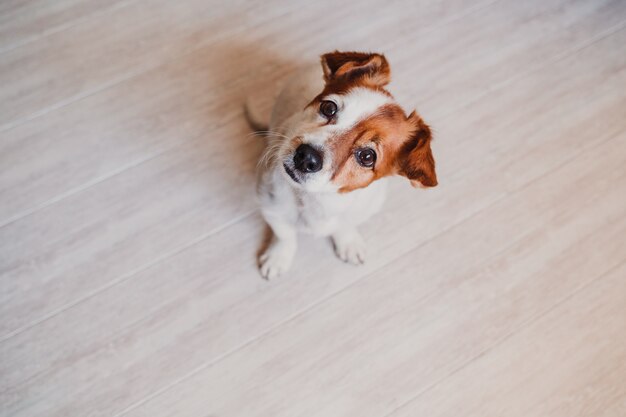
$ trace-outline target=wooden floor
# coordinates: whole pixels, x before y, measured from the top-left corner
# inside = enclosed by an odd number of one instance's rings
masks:
[[[365,0],[359,3],[329,1],[107,0],[2,0],[0,8],[0,416],[246,416],[270,417],[563,416],[626,416],[626,0],[436,1]],[[391,90],[406,108],[416,107],[434,128],[440,186],[430,191],[414,191],[405,181],[395,180],[385,210],[362,230],[371,245],[368,264],[357,268],[337,261],[328,242],[304,237],[291,273],[270,283],[259,278],[255,257],[265,230],[254,203],[254,171],[263,140],[250,135],[241,106],[250,93],[262,97],[298,63],[337,48],[385,52],[395,72]]]

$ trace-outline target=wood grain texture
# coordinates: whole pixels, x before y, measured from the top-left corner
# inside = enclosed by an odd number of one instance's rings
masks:
[[[272,80],[282,76],[297,63],[296,57],[307,51],[306,59],[315,59],[318,52],[342,46],[332,39],[345,37],[344,47],[384,47],[384,43],[368,46],[368,31],[363,29],[345,34],[342,28],[316,22],[318,27],[310,27],[315,36],[308,37],[298,36],[295,43],[286,41],[283,32],[298,33],[297,29],[307,22],[308,16],[304,13],[293,15],[279,27],[267,24],[285,8],[272,8],[273,12],[256,16],[258,23],[252,32],[245,32],[245,26],[229,36],[217,33],[209,45],[185,38],[183,42],[194,47],[194,52],[185,54],[178,48],[173,47],[171,52],[176,58],[101,92],[68,104],[58,111],[9,130],[0,144],[0,151],[8,160],[21,162],[14,169],[0,175],[0,186],[7,203],[0,208],[0,225],[10,222],[36,208],[48,204],[57,196],[72,193],[173,147],[188,144],[180,138],[209,140],[223,136],[236,137],[232,124],[227,124],[213,113],[217,109],[228,117],[238,119],[245,95]],[[417,35],[439,22],[466,13],[466,7],[443,8],[430,2],[422,2],[418,20],[407,15],[402,22],[415,29]],[[388,12],[374,21],[370,30],[389,30],[396,21],[396,15]],[[366,16],[352,14],[347,10],[338,16],[353,22],[372,18],[372,12]],[[121,57],[110,57],[111,65],[130,65]],[[83,56],[77,55],[75,64],[69,61],[70,71],[83,62]],[[54,132],[57,153],[50,149],[50,131]],[[72,88],[81,88],[80,84],[62,78],[61,83],[66,83]],[[37,96],[39,101],[46,99],[47,89]],[[101,42],[111,42],[115,40],[102,35]],[[42,70],[42,77],[53,77],[50,73]],[[217,126],[231,130],[227,132],[216,131]],[[88,78],[94,78],[93,72],[89,71]],[[66,48],[57,44],[54,49]],[[149,94],[151,101],[144,100]]]
[[[4,0],[0,5],[0,53],[16,48],[25,44],[66,29],[101,13],[105,13],[132,2],[134,0],[67,0],[56,2],[44,0]]]
[[[33,280],[42,280],[50,285],[42,285],[20,298],[21,305],[9,305],[29,314],[5,314],[15,321],[9,333],[64,306],[79,294],[87,294],[130,271],[144,267],[153,259],[165,256],[209,233],[227,217],[242,215],[254,209],[250,180],[258,153],[258,141],[246,136],[246,128],[241,116],[242,86],[230,81],[230,89],[198,90],[197,86],[207,77],[206,62],[213,62],[221,50],[210,48],[192,65],[186,61],[172,63],[173,70],[150,72],[135,83],[102,94],[98,111],[78,102],[76,109],[80,115],[91,114],[87,121],[78,124],[62,123],[72,129],[67,142],[64,134],[58,133],[64,146],[51,148],[48,135],[36,133],[39,143],[24,147],[14,146],[18,154],[6,154],[9,161],[25,161],[21,166],[5,173],[7,185],[25,183],[12,175],[21,171],[26,183],[36,188],[26,191],[21,187],[9,188],[5,197],[8,207],[22,196],[26,200],[65,186],[81,177],[85,171],[92,178],[77,187],[79,191],[87,187],[87,192],[74,195],[77,190],[70,191],[69,197],[56,204],[54,199],[34,215],[11,223],[0,231],[0,242],[6,242],[1,251],[9,261],[1,267],[10,276],[12,285],[30,287]],[[187,194],[194,202],[183,202],[183,197],[160,205],[151,204],[152,217],[138,211],[128,214],[139,218],[128,227],[125,217],[114,214],[118,210],[125,210],[190,187],[195,190]],[[445,103],[431,105],[426,101],[420,108],[438,130],[451,124],[442,118],[449,111]],[[170,240],[160,239],[153,234],[172,226],[172,205],[190,209],[177,215],[177,219],[188,225],[187,234],[180,227]],[[75,241],[74,234],[84,228],[92,229],[94,234],[80,233],[75,245],[66,245],[64,253],[57,254],[47,243],[51,240]],[[238,72],[220,68],[214,84],[227,88],[226,73],[238,77]],[[460,124],[461,130],[442,133],[453,140],[467,136],[466,125]],[[105,239],[92,239],[97,233],[106,233],[121,246],[112,248]],[[81,265],[85,249],[98,254],[96,261]],[[498,20],[493,18],[471,28],[489,27]],[[225,123],[221,118],[225,112],[240,123]],[[81,276],[92,275],[99,270],[94,282],[85,283]],[[231,203],[229,210],[215,210],[213,204],[227,207],[222,198]],[[114,169],[112,181],[102,181],[108,169]],[[202,171],[189,174],[190,182],[185,171],[186,166]],[[430,36],[443,40],[442,33],[429,31]],[[58,219],[73,217],[71,227]],[[126,107],[129,90],[132,95],[132,107]],[[492,16],[479,9],[475,17]],[[526,50],[529,58],[538,48],[532,47]],[[486,78],[482,83],[486,90],[492,80]],[[211,115],[211,109],[219,106],[219,115]],[[204,220],[206,211],[215,213],[210,219]],[[163,80],[163,71],[175,77]],[[469,50],[464,58],[470,60],[474,53]],[[606,29],[599,22],[596,26],[598,32]],[[482,117],[482,112],[463,114]],[[154,96],[153,90],[168,91]],[[9,286],[8,295],[18,294]],[[486,33],[485,40],[494,38],[491,33]],[[101,245],[106,245],[105,250],[113,253],[102,253]],[[59,198],[67,197],[65,192],[60,192]],[[426,52],[414,55],[416,60]],[[22,256],[10,254],[13,249]],[[180,175],[169,176],[170,170]],[[451,31],[445,26],[440,32]],[[148,94],[153,100],[143,100]],[[17,242],[11,236],[21,236]],[[139,231],[148,227],[147,234]],[[157,188],[148,185],[159,183]],[[91,123],[93,117],[100,121]]]
[[[626,292],[626,263],[622,263],[578,290],[542,316],[531,322],[488,352],[432,389],[420,395],[405,407],[392,414],[393,417],[422,415],[435,416],[453,416],[461,406],[467,416],[503,415],[512,416],[540,415],[545,416],[623,416],[626,409],[626,388],[623,383],[626,372],[626,345],[623,338],[626,327],[626,318],[624,314],[624,296]],[[586,346],[582,350],[575,346]]]
[[[626,244],[620,237],[626,232],[625,213],[621,195],[599,205],[594,201],[616,185],[625,186],[626,175],[621,154],[607,166],[615,176],[606,180],[607,190],[591,184],[576,195],[576,182],[563,188],[563,179],[581,179],[588,175],[584,156],[566,165],[548,180],[529,184],[509,199],[484,210],[448,232],[376,270],[323,304],[309,310],[270,333],[216,363],[207,362],[196,369],[188,379],[132,410],[130,416],[191,416],[207,412],[217,415],[331,415],[384,416],[416,394],[482,354],[490,347],[578,289],[623,260]],[[590,156],[607,158],[624,145],[615,139],[598,148]],[[569,210],[577,216],[555,210],[554,200],[574,204]],[[578,250],[590,254],[599,249],[598,255],[578,258]],[[433,263],[432,259],[440,259],[445,252],[445,262]],[[586,207],[576,203],[580,198],[587,200]],[[485,256],[485,248],[491,248],[490,256]],[[453,244],[457,252],[447,251]]]
[[[456,415],[461,408],[469,415],[621,415],[625,409],[623,332],[626,213],[626,54],[626,3],[622,1],[395,1],[369,0],[359,8],[322,1],[301,6],[294,2],[129,1],[111,2],[64,0],[57,2],[7,2],[0,5],[0,22],[11,22],[0,34],[0,165],[0,220],[0,416],[317,415],[321,416]],[[403,180],[393,181],[386,209],[363,230],[374,256],[360,269],[336,261],[328,242],[304,237],[291,274],[271,283],[260,280],[254,259],[265,230],[255,210],[253,174],[262,142],[250,135],[242,116],[242,103],[249,94],[263,95],[301,61],[331,49],[365,49],[385,52],[395,73],[391,89],[406,107],[417,107],[435,130],[434,149],[442,185],[428,192],[413,191]]]

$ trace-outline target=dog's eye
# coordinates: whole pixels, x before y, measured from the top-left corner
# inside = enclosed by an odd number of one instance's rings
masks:
[[[329,119],[330,119],[337,113],[338,109],[338,107],[336,103],[332,101],[328,100],[325,100],[321,102],[320,107],[320,113],[325,117]]]
[[[358,162],[361,166],[369,168],[373,167],[376,160],[376,153],[373,149],[369,148],[364,148],[356,151],[355,156]]]

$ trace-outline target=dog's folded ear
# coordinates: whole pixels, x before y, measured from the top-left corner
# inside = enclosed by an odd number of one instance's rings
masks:
[[[321,61],[326,82],[338,80],[354,81],[360,79],[369,84],[382,87],[390,82],[390,67],[386,59],[383,55],[374,53],[344,52],[335,51],[321,56]]]
[[[409,139],[404,143],[399,152],[398,158],[399,174],[408,178],[413,186],[418,187],[433,187],[438,184],[435,169],[435,162],[432,153],[430,144],[432,137],[431,131],[427,124],[414,112],[406,119],[412,122],[417,127]]]

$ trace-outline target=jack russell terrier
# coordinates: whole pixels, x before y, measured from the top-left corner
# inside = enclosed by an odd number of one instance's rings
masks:
[[[261,275],[267,279],[275,278],[289,269],[296,251],[298,232],[307,232],[319,236],[331,236],[337,257],[354,264],[364,263],[366,246],[356,227],[378,211],[384,202],[386,185],[384,178],[396,174],[408,178],[413,186],[432,187],[437,185],[434,160],[431,150],[431,130],[415,111],[407,115],[384,87],[390,82],[390,67],[385,57],[378,53],[336,52],[321,55],[321,71],[318,65],[308,71],[300,71],[286,83],[277,98],[267,128],[268,145],[259,164],[257,192],[262,214],[273,233],[271,242],[259,259]]]

